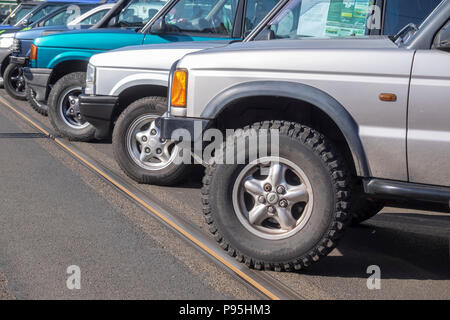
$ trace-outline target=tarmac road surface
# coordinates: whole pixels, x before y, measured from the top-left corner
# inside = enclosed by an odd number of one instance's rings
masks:
[[[265,296],[209,257],[194,245],[160,223],[141,207],[40,133],[0,102],[0,259],[0,298],[74,298],[97,298],[180,299],[184,298],[213,299],[229,298],[244,299],[259,299]],[[350,228],[340,245],[326,259],[302,272],[263,272],[307,299],[450,299],[450,261],[449,257],[450,215],[442,213],[392,208],[385,208],[382,213],[356,228]],[[143,192],[158,205],[190,222],[208,237],[201,212],[200,194],[201,168],[187,182],[177,187],[161,187],[136,184],[122,173],[113,159],[110,141],[92,143],[76,143],[72,144]],[[11,99],[0,89],[0,96],[12,106],[51,130],[48,119],[37,114],[24,102]],[[69,290],[66,285],[68,277],[67,266],[78,265],[81,271],[81,290]],[[370,276],[367,272],[368,266],[378,266],[381,272],[380,289],[370,290],[367,285]]]

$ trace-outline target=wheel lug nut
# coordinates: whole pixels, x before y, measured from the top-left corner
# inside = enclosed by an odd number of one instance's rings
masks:
[[[260,196],[259,195],[258,200],[261,204],[264,204],[265,202],[266,201],[264,196]]]
[[[283,208],[286,208],[288,206],[288,202],[284,199],[283,199],[279,201],[279,206]]]
[[[155,129],[152,129],[151,131],[151,135],[156,135],[156,133],[157,133]]]
[[[282,194],[284,194],[286,190],[285,189],[284,187],[280,185],[281,186],[278,186],[276,190],[277,190],[277,193]]]
[[[147,137],[145,136],[143,136],[142,139],[143,142],[146,142],[147,141]]]
[[[157,154],[161,154],[162,152],[163,151],[159,148],[156,150]]]
[[[146,146],[145,151],[146,153],[150,153],[151,151],[151,149],[147,147]]]
[[[275,208],[273,206],[269,206],[267,209],[269,213],[275,213]]]
[[[270,192],[272,190],[272,186],[268,183],[267,182],[264,186],[264,189],[266,192]]]

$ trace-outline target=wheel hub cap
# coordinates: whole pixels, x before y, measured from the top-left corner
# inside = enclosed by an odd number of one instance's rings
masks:
[[[278,195],[276,193],[272,192],[273,193],[269,193],[266,198],[268,203],[271,204],[276,204],[278,201]]]
[[[84,121],[81,115],[79,105],[79,94],[81,94],[81,88],[70,88],[66,90],[61,94],[61,98],[59,100],[59,111],[62,118],[65,123],[72,128],[78,129],[82,129],[88,126],[89,124],[88,122]]]
[[[281,239],[289,237],[301,230],[308,220],[312,212],[313,198],[312,187],[306,174],[294,163],[286,159],[272,157],[268,157],[249,164],[241,171],[234,184],[232,198],[235,211],[241,223],[251,232],[263,238],[270,239]]]
[[[172,141],[168,141],[161,139],[159,129],[156,125],[154,119],[157,117],[150,115],[145,115],[134,122],[127,131],[127,149],[131,157],[135,163],[144,168],[150,170],[158,170],[165,167],[171,163],[177,152],[177,148]]]

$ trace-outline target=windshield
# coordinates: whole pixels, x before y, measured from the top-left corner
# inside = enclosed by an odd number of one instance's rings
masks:
[[[28,20],[28,24],[31,24],[35,22],[48,15],[54,11],[63,7],[66,4],[48,4],[50,5],[43,6],[31,14],[31,15]]]
[[[15,3],[1,3],[0,6],[0,21],[2,21],[7,18],[12,11],[16,8],[17,4]]]
[[[384,29],[384,33],[388,35],[395,35],[408,24],[413,23],[418,27],[425,19],[443,0],[390,0],[386,2]]]
[[[369,35],[372,29],[383,34],[392,36],[397,34],[406,24],[413,23],[419,26],[424,20],[443,0],[386,0],[384,11],[375,5],[375,0],[292,0],[280,10],[268,24],[271,39],[295,39],[303,37],[317,37],[321,38],[340,37],[353,37]],[[260,31],[266,32],[267,28]],[[384,16],[382,21],[382,11]],[[383,24],[383,30],[380,29]]]
[[[44,26],[48,26],[65,25],[72,20],[77,18],[81,15],[85,13],[93,8],[93,5],[71,5],[65,10],[58,13],[51,18],[46,21],[45,20]]]
[[[272,20],[268,25],[275,39],[293,39],[303,37],[333,37],[362,36],[368,34],[369,29],[367,23],[369,15],[372,11],[373,0],[293,0],[286,5]]]
[[[8,19],[3,22],[3,24],[8,24],[13,25],[17,24],[20,20],[33,10],[34,6],[28,6],[22,5],[24,6],[20,6],[13,14],[14,15],[10,15]]]
[[[122,27],[132,27],[141,28],[160,10],[167,1],[147,0],[132,0],[121,12],[118,19],[118,25]]]
[[[105,10],[100,10],[97,12],[85,18],[78,23],[78,24],[83,25],[94,25],[100,21],[103,17],[104,16],[108,13],[109,9],[103,9]]]
[[[214,34],[220,36],[231,36],[233,28],[233,24],[238,1],[234,0],[180,0],[164,17],[167,27],[169,33],[191,33]]]

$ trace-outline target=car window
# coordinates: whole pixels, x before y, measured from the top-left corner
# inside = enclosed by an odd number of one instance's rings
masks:
[[[268,13],[276,4],[279,0],[248,0],[246,5],[245,20],[245,32],[246,34],[255,28],[258,24]]]
[[[43,26],[65,25],[69,22],[83,14],[93,8],[92,6],[80,6],[74,7],[75,5],[67,7],[67,10],[62,11],[46,21]]]
[[[211,34],[231,36],[233,28],[233,24],[237,6],[237,1],[231,0],[180,0],[170,11],[164,18],[169,32],[174,33],[196,33]]]
[[[163,6],[167,1],[145,0],[131,0],[128,4],[122,11],[119,16],[118,21],[118,25],[122,27],[143,27]]]
[[[100,10],[97,12],[87,17],[81,21],[80,22],[79,24],[82,25],[93,25],[99,22],[106,14],[109,10],[110,9],[103,9],[105,10]]]
[[[14,13],[15,14],[10,16],[7,22],[8,24],[13,25],[17,24],[20,20],[33,10],[34,6],[22,6]]]
[[[53,12],[58,9],[62,8],[65,5],[63,4],[48,4],[50,5],[43,6],[31,15],[28,21],[28,24],[31,24],[37,21]]]
[[[373,0],[293,0],[280,11],[268,25],[273,32],[276,39],[286,38],[315,37],[336,37],[359,36],[368,34],[367,22],[369,16],[372,12]]]
[[[2,21],[8,17],[11,13],[17,6],[17,4],[15,3],[3,3],[1,4],[0,5],[0,21]]]
[[[425,19],[443,0],[388,0],[386,4],[385,14],[384,33],[390,35],[395,35],[405,26],[410,23],[414,23],[418,27]]]

